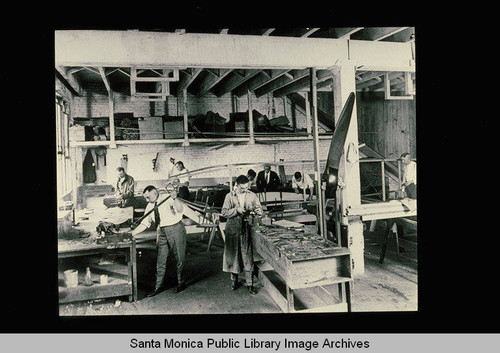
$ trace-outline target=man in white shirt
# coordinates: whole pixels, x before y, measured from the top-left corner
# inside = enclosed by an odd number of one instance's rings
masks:
[[[177,192],[175,188],[167,186],[170,198],[160,204],[161,201],[165,200],[168,196],[164,194],[160,195],[158,190],[154,186],[150,185],[143,190],[143,195],[148,202],[145,210],[145,214],[154,209],[132,232],[132,237],[153,226],[157,229],[157,244],[158,250],[156,270],[156,282],[154,290],[146,295],[150,297],[162,292],[162,287],[165,274],[167,259],[171,250],[176,260],[177,277],[178,285],[176,291],[178,293],[186,288],[186,284],[183,277],[183,272],[186,248],[186,230],[183,222],[182,222],[184,207],[177,197]]]
[[[416,162],[410,160],[410,156],[411,157],[409,153],[403,153],[400,158],[403,164],[403,170],[401,191],[405,192],[408,198],[413,199],[417,199],[417,187],[416,166]]]
[[[304,175],[303,175],[298,171],[297,170],[292,178],[292,186],[294,189],[296,193],[303,193],[305,189],[305,191],[311,198],[313,193],[314,189],[314,183],[313,181],[308,174],[304,173]]]

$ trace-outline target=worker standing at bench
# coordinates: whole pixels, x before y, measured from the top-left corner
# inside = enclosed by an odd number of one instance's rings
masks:
[[[156,282],[154,290],[146,295],[149,297],[154,296],[162,291],[166,268],[167,261],[170,251],[173,253],[176,261],[177,279],[178,283],[176,293],[183,291],[186,287],[186,283],[184,280],[183,271],[185,259],[186,247],[186,230],[182,219],[184,207],[177,197],[177,190],[169,184],[166,189],[170,196],[169,199],[160,204],[168,196],[159,194],[158,190],[154,186],[150,185],[144,189],[143,194],[148,202],[146,207],[145,214],[154,209],[132,232],[133,236],[145,230],[154,225],[157,231],[157,243],[158,251],[156,269]]]
[[[252,234],[254,230],[252,226],[252,219],[255,215],[262,216],[262,208],[260,203],[256,194],[249,190],[249,179],[244,175],[239,175],[236,180],[237,188],[226,195],[222,208],[221,213],[227,220],[225,231],[225,244],[223,258],[223,271],[231,273],[231,289],[234,290],[240,286],[238,276],[242,269],[239,263],[243,263],[246,285],[250,294],[255,294],[257,293],[253,285],[253,267],[254,265],[252,243]]]

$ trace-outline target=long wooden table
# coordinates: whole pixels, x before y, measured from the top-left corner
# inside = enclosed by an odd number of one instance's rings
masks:
[[[252,238],[254,249],[265,261],[257,264],[259,271],[259,277],[264,286],[283,311],[288,312],[343,311],[351,311],[351,254],[348,248],[336,247],[334,243],[321,237],[314,233],[307,233],[276,226],[258,225]],[[322,305],[313,307],[307,303],[305,297],[317,298]],[[333,294],[326,288],[336,284],[338,291],[338,299],[332,301]],[[295,303],[297,297],[301,302],[302,309],[297,309]],[[302,290],[302,300],[299,295],[299,290]],[[328,298],[318,298],[326,294]]]

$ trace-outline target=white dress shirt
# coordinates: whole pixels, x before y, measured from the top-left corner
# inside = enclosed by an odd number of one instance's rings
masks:
[[[404,166],[403,171],[403,182],[406,186],[407,185],[411,183],[417,184],[416,169],[416,163],[412,160],[409,164]]]
[[[304,189],[311,188],[311,190],[314,186],[314,185],[313,181],[308,174],[304,173],[302,176],[301,180],[299,183],[296,179],[294,175],[292,178],[292,187],[295,188],[299,188]]]
[[[177,223],[182,220],[183,212],[178,212],[175,208],[174,201],[170,198],[158,207],[160,218],[160,226],[168,226],[173,225]],[[155,221],[155,217],[154,212],[150,212],[152,213],[140,223],[149,228]],[[154,208],[154,203],[148,203],[145,209],[145,213]],[[158,203],[165,199],[169,195],[165,194],[161,194],[158,198],[157,203]]]

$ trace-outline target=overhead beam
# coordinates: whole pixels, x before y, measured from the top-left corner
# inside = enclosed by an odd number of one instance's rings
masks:
[[[373,86],[374,88],[376,85],[376,89],[383,87],[383,75],[380,77],[373,77],[372,79],[356,85],[356,89],[361,91],[367,89],[373,90]],[[392,78],[396,78],[399,74],[400,73],[393,73],[389,72]]]
[[[367,72],[363,74],[360,75],[361,80],[357,82],[358,85],[371,80],[375,78],[378,78],[384,74],[386,72],[374,71],[370,71],[372,72]]]
[[[201,96],[205,94],[213,87],[218,83],[232,71],[231,69],[220,69],[217,75],[211,70],[205,70],[210,73],[204,80],[201,84],[199,89],[197,93],[198,96]]]
[[[321,28],[311,28],[307,30],[301,37],[308,37],[320,29]]]
[[[392,34],[391,35],[384,38],[381,40],[389,40],[395,42],[409,42],[414,40],[415,31],[415,27],[406,27],[405,29]]]
[[[255,95],[258,97],[263,95],[274,91],[284,86],[294,82],[308,76],[310,69],[304,69],[302,70],[297,70],[293,71],[292,78],[288,77],[287,75],[291,70],[289,72],[285,72],[283,75],[276,79],[274,79],[265,85],[256,89],[255,90]]]
[[[244,83],[248,81],[263,71],[261,70],[245,70],[245,75],[242,77],[238,75],[234,75],[229,76],[228,80],[222,84],[218,85],[214,90],[215,95],[219,97],[231,91],[235,88]]]
[[[183,77],[179,82],[176,93],[176,97],[183,93],[183,91],[189,87],[189,86],[203,70],[202,68],[195,68],[197,69],[193,69],[191,74],[184,73],[186,74]]]
[[[379,41],[396,33],[400,31],[404,30],[409,27],[367,27],[362,31],[358,32],[355,39],[362,40]]]
[[[274,91],[273,95],[275,98],[280,96],[287,95],[291,93],[300,91],[310,86],[309,71],[307,74],[298,80],[294,80],[294,81]],[[330,70],[323,70],[319,71],[316,71],[317,78],[314,80],[317,84],[316,89],[318,89],[319,84],[328,79],[332,79],[332,74]],[[327,86],[329,83],[321,86]]]
[[[262,36],[267,36],[271,34],[275,29],[276,28],[269,28],[265,30],[262,34]]]
[[[271,76],[263,70],[256,76],[247,82],[239,86],[232,91],[237,97],[241,97],[242,95],[246,94],[248,90],[253,91],[269,82],[273,79],[287,73],[289,70],[273,70]]]
[[[380,41],[372,41],[352,40],[349,40],[349,57],[356,67],[356,71],[406,71],[415,72],[415,64],[412,52],[411,43],[388,42]]]
[[[336,38],[341,39],[349,38],[351,35],[365,28],[363,27],[347,27],[345,28],[335,28],[334,31],[336,35]]]
[[[73,75],[67,73],[65,67],[58,65],[60,66],[56,66],[56,70],[63,79],[64,79],[63,84],[65,84],[71,90],[76,94],[81,97],[83,91],[81,86],[80,84]]]
[[[109,81],[106,75],[105,71],[103,67],[98,67],[99,73],[103,81],[107,91],[109,95],[111,93],[111,89]]]
[[[407,68],[411,65],[412,56],[410,43],[379,42],[349,40],[349,46],[345,39],[280,37],[274,36],[253,36],[188,33],[181,35],[164,32],[80,30],[56,30],[54,43],[55,65],[70,66],[98,66],[107,67],[130,66],[161,66],[184,67],[288,69],[301,69],[312,66],[318,69],[325,69],[334,65],[337,61],[344,62],[349,59],[357,65],[369,67],[380,66],[384,68],[402,67]]]

